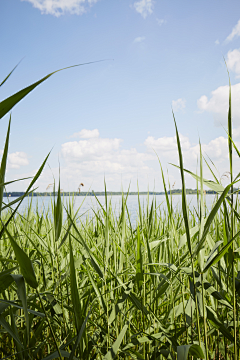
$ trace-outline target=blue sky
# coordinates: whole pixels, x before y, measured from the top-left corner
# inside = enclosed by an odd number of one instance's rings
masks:
[[[48,165],[38,183],[39,191],[44,191],[52,181],[53,176],[58,177],[58,167],[60,162],[62,189],[76,191],[81,181],[85,185],[84,189],[104,190],[104,175],[109,189],[115,191],[126,190],[131,181],[131,190],[137,190],[137,180],[141,190],[151,189],[162,190],[160,171],[157,157],[153,150],[157,152],[172,186],[180,187],[179,174],[168,162],[178,163],[172,108],[174,112],[181,137],[185,166],[195,172],[197,164],[199,136],[204,151],[215,163],[220,177],[228,170],[227,155],[227,141],[224,130],[226,126],[228,95],[228,76],[223,56],[226,60],[232,82],[234,138],[240,145],[240,14],[240,1],[211,0],[198,2],[193,1],[135,0],[0,0],[1,59],[0,78],[4,78],[21,59],[23,60],[10,78],[1,89],[1,100],[55,70],[72,65],[106,59],[105,61],[66,70],[55,75],[37,88],[12,110],[12,125],[7,177],[11,179],[34,174],[48,152],[52,149]],[[3,147],[9,116],[7,114],[1,121],[2,128],[0,140]],[[9,187],[9,190],[25,190],[26,181]],[[187,187],[196,188],[195,182],[187,177]],[[235,159],[235,172],[239,173],[237,159]],[[204,177],[210,177],[209,171],[205,168]]]

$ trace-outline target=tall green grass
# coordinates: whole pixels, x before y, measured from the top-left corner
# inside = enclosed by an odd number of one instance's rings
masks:
[[[23,198],[31,192],[45,165],[47,157],[28,187],[24,196],[8,204],[4,203],[3,191],[6,185],[5,177],[10,130],[10,121],[0,168],[0,294],[0,353],[2,359],[115,359],[179,359],[224,359],[234,360],[239,359],[239,325],[240,283],[239,238],[240,230],[239,201],[233,199],[233,186],[239,178],[233,178],[232,151],[239,153],[232,140],[231,91],[229,97],[228,131],[229,141],[230,184],[224,188],[211,169],[215,181],[206,180],[203,176],[203,158],[200,145],[200,167],[199,176],[184,168],[181,146],[176,123],[174,119],[179,157],[179,167],[182,184],[182,211],[173,209],[172,197],[167,188],[163,171],[160,165],[167,207],[157,207],[155,198],[143,208],[139,199],[138,220],[136,224],[131,222],[127,204],[127,196],[123,195],[120,214],[116,216],[110,200],[106,195],[104,207],[99,201],[93,217],[82,220],[81,209],[74,210],[74,198],[66,206],[62,202],[59,182],[57,196],[52,199],[52,207],[43,213],[29,205],[24,214],[18,211]],[[200,191],[198,207],[192,212],[187,204],[184,175],[187,171],[197,180]],[[41,80],[0,103],[0,117],[4,116],[11,108],[50,74]],[[217,192],[216,201],[208,212],[204,206],[204,185]],[[63,221],[63,211],[68,215]]]

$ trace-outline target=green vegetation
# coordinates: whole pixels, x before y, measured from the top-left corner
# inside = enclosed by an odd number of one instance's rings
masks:
[[[240,154],[232,141],[231,118],[231,96],[230,92],[228,125],[231,184],[224,188],[213,173],[214,181],[204,180],[202,172],[202,155],[200,146],[200,176],[183,169],[181,147],[175,120],[176,132],[179,155],[179,166],[182,182],[182,212],[174,212],[172,204],[172,194],[168,191],[161,166],[167,210],[157,207],[155,199],[143,209],[139,200],[138,221],[136,225],[131,224],[128,209],[126,205],[127,196],[122,195],[121,213],[117,218],[106,194],[104,207],[99,203],[93,219],[81,220],[80,209],[74,212],[74,196],[65,208],[61,200],[60,183],[51,207],[44,214],[33,208],[31,203],[23,215],[17,212],[24,197],[30,194],[46,162],[46,158],[24,195],[6,205],[3,199],[10,128],[10,121],[0,168],[0,213],[1,217],[0,236],[0,294],[0,351],[2,359],[102,359],[109,360],[114,358],[125,359],[222,359],[236,360],[240,358],[239,332],[240,279],[239,242],[240,227],[239,201],[233,202],[233,187],[239,178],[233,179],[232,158],[232,147]],[[199,183],[198,206],[192,213],[187,206],[184,173],[189,172]],[[0,117],[4,116],[27,92],[25,89],[0,103]],[[219,194],[209,214],[204,207],[204,185]],[[63,223],[63,209],[67,214],[67,219]],[[39,82],[26,89],[33,89]],[[14,204],[18,204],[15,209],[10,208]]]

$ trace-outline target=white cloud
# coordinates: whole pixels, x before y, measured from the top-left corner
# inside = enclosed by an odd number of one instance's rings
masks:
[[[62,146],[62,153],[64,158],[69,162],[80,161],[78,160],[90,161],[99,160],[99,159],[108,157],[110,154],[119,149],[122,139],[117,139],[90,138],[86,140],[75,141],[64,143]]]
[[[139,43],[144,41],[145,39],[145,37],[144,36],[140,37],[142,36],[138,37],[134,39],[134,43]]]
[[[78,137],[80,138],[87,139],[91,138],[95,138],[99,137],[99,133],[98,129],[91,130],[85,129],[84,129],[79,132],[75,133],[70,137],[74,138]]]
[[[18,169],[22,166],[25,166],[29,164],[28,159],[28,158],[27,154],[21,151],[18,151],[14,153],[8,155],[8,166],[9,168]]]
[[[165,19],[157,19],[159,18],[156,19],[159,26],[161,26],[167,22]]]
[[[22,166],[25,166],[29,164],[28,157],[26,153],[22,152],[16,152],[8,155],[8,167],[10,168],[14,168],[18,169]]]
[[[198,108],[202,111],[207,111],[215,115],[215,122],[217,126],[219,123],[226,124],[229,104],[229,86],[227,85],[225,86],[219,86],[216,90],[212,91],[210,99],[205,95],[200,97],[197,102]],[[236,126],[240,125],[240,109],[239,105],[240,93],[240,83],[231,86],[232,104],[232,117],[234,125]]]
[[[177,143],[176,136],[172,137],[164,137],[155,139],[153,136],[148,136],[144,143],[148,149],[153,149],[157,151],[164,152],[174,151],[177,150]],[[186,150],[187,150],[191,147],[190,142],[188,138],[180,134],[180,139],[182,148]]]
[[[201,143],[202,152],[204,156],[208,155],[214,163],[220,174],[222,174],[229,169],[228,158],[228,142],[227,138],[221,136],[212,140],[208,143]],[[149,135],[144,143],[150,153],[156,151],[159,156],[160,160],[167,161],[171,163],[178,164],[178,154],[176,136],[172,137],[167,137],[155,138]],[[182,151],[184,160],[184,166],[189,169],[190,168],[196,169],[197,161],[199,158],[200,151],[199,150],[199,144],[192,144],[189,139],[189,138],[181,134],[179,134],[181,146]],[[205,177],[207,173],[211,179],[211,174],[205,166]],[[179,182],[177,186],[180,186]]]
[[[29,164],[28,157],[26,153],[24,152],[15,152],[13,153],[9,153],[7,159],[7,169],[18,169],[22,166],[25,166]],[[2,157],[3,151],[3,150],[0,150],[0,154]]]
[[[90,184],[94,181],[97,185],[95,187],[102,187],[104,176],[106,176],[107,183],[116,190],[120,189],[121,182],[129,183],[133,177],[136,183],[138,175],[148,184],[147,178],[148,174],[154,171],[149,167],[148,160],[155,159],[155,155],[144,152],[138,152],[135,148],[123,149],[121,147],[123,140],[116,138],[102,138],[99,136],[77,141],[72,141],[62,144],[61,150],[61,154],[66,165],[61,169],[61,173],[65,178],[65,183],[67,182],[71,184],[71,189],[76,189],[80,182]]]
[[[217,45],[221,44],[220,43],[218,39],[215,41],[216,46]]]
[[[202,152],[208,154],[208,155],[212,160],[216,160],[222,162],[228,159],[228,139],[223,137],[224,136],[221,136],[217,138],[212,140],[207,144],[202,144]],[[197,144],[196,150],[199,155],[199,147]]]
[[[58,17],[66,13],[81,15],[87,11],[87,8],[91,6],[99,0],[20,0],[29,2],[36,8],[40,10],[42,14],[50,14],[55,16]]]
[[[116,138],[103,138],[99,135],[98,137],[93,137],[76,141],[70,141],[62,144],[60,160],[61,174],[61,188],[65,191],[77,191],[78,187],[81,182],[84,184],[84,192],[93,189],[102,191],[104,187],[104,177],[105,177],[108,190],[119,191],[122,184],[125,191],[131,181],[131,191],[136,191],[138,182],[141,190],[146,190],[148,186],[151,191],[154,187],[158,191],[163,189],[158,161],[154,150],[156,151],[160,159],[164,169],[168,166],[169,174],[169,179],[172,184],[176,181],[175,188],[181,188],[180,174],[178,169],[167,164],[172,163],[178,165],[178,153],[177,149],[176,136],[164,137],[159,137],[147,136],[141,151],[134,148],[122,149],[123,140]],[[229,170],[228,155],[228,144],[227,137],[220,136],[211,140],[207,143],[202,142],[202,151],[204,156],[207,154],[214,163],[219,171],[219,178],[224,173]],[[184,161],[184,167],[194,172],[196,171],[197,159],[199,159],[199,145],[192,143],[188,137],[179,133]],[[59,168],[58,167],[51,166],[51,171],[47,166],[38,182],[39,191],[45,191],[48,185],[53,182],[52,172],[57,180]],[[28,163],[27,155],[24,153],[17,152],[9,155],[8,167],[17,168]],[[196,188],[196,182],[190,176],[186,175],[186,186]],[[211,179],[212,175],[206,166],[204,166],[204,177]],[[18,177],[24,177],[31,176],[36,173],[37,169],[35,171],[19,174]],[[17,185],[25,189],[29,181],[24,181]],[[238,170],[240,164],[236,162],[236,157],[234,154],[234,169]],[[16,190],[16,186],[10,186],[12,190]],[[238,130],[238,135],[240,135],[240,126]],[[239,146],[238,142],[235,143]]]
[[[227,60],[226,60],[228,68],[236,73],[238,78],[240,75],[240,50],[238,49],[234,49],[233,51],[229,51],[227,55]]]
[[[149,15],[152,14],[154,6],[154,1],[152,0],[141,0],[139,1],[135,1],[133,5],[136,11],[141,14],[142,17],[145,18]]]
[[[174,99],[172,102],[172,107],[175,112],[181,110],[183,110],[186,106],[186,100],[181,98],[180,98],[175,101]]]
[[[235,37],[239,37],[240,35],[240,19],[238,22],[232,30],[232,31],[228,37],[226,38],[226,42],[228,42],[232,41]]]

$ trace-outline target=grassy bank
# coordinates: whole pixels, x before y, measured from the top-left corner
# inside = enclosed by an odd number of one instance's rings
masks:
[[[1,339],[0,345],[3,358],[18,352],[13,358],[28,359],[58,358],[56,351],[58,346],[63,358],[68,358],[72,351],[80,359],[102,359],[109,353],[106,358],[113,358],[110,351],[117,339],[116,349],[120,358],[158,359],[175,358],[177,352],[185,349],[181,345],[199,344],[199,331],[201,346],[204,351],[204,310],[207,321],[207,341],[211,360],[220,351],[225,359],[232,358],[233,328],[233,300],[231,272],[232,256],[229,249],[218,262],[206,265],[208,256],[212,253],[213,259],[228,242],[229,234],[226,221],[230,216],[230,210],[227,204],[225,210],[217,213],[209,228],[201,254],[193,261],[194,275],[193,277],[191,257],[187,243],[186,231],[182,213],[173,213],[169,197],[169,212],[164,212],[157,208],[154,201],[145,209],[139,208],[139,222],[133,228],[129,220],[126,204],[126,197],[122,197],[122,210],[118,219],[112,211],[110,202],[97,209],[93,220],[81,222],[81,209],[74,213],[72,202],[67,206],[68,220],[61,226],[62,205],[59,198],[52,202],[52,210],[43,215],[31,207],[22,215],[15,215],[2,236],[1,247],[0,309]],[[189,214],[190,239],[193,250],[197,247],[199,236],[199,213]],[[24,273],[28,258],[33,265],[35,276],[30,268]],[[201,277],[199,261],[205,262],[204,266],[208,268]],[[11,215],[10,211],[2,219],[5,224]],[[190,351],[201,351],[194,346]],[[55,358],[46,356],[55,352]],[[198,300],[199,312],[195,311]],[[238,223],[235,231],[239,230]]]

